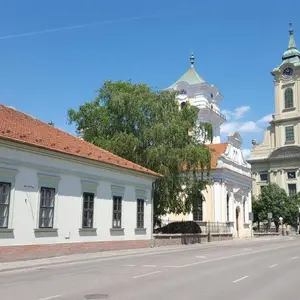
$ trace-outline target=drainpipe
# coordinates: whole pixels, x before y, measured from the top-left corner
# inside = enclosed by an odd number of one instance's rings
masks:
[[[151,199],[151,234],[150,239],[151,239],[150,243],[150,247],[153,248],[154,246],[154,240],[153,236],[154,226],[154,192],[156,180],[153,182],[152,182]]]

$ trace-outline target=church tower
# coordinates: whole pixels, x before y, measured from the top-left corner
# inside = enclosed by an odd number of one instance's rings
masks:
[[[290,22],[289,39],[288,47],[282,57],[282,63],[270,73],[274,76],[275,92],[275,114],[272,121],[274,128],[274,148],[282,147],[286,145],[300,145],[300,130],[299,126],[300,114],[300,51],[296,48],[296,44],[294,36],[294,32],[292,28],[292,24]]]
[[[215,85],[211,85],[204,80],[197,72],[195,69],[195,58],[193,54],[190,57],[190,67],[187,72],[183,75],[173,84],[166,90],[178,91],[179,93],[177,99],[182,109],[187,102],[199,108],[198,119],[199,123],[203,122],[207,122],[213,124],[213,143],[215,144],[220,143],[220,129],[221,125],[225,122],[226,118],[220,111],[219,105],[223,98],[218,89]]]
[[[289,37],[287,50],[283,54],[281,64],[271,72],[274,78],[275,102],[275,112],[270,123],[270,126],[266,129],[262,143],[258,144],[254,139],[252,149],[251,149],[249,162],[252,168],[253,181],[253,194],[258,197],[263,186],[270,182],[276,182],[280,187],[284,188],[290,197],[294,197],[300,190],[300,52],[297,48],[292,25],[290,22]]]

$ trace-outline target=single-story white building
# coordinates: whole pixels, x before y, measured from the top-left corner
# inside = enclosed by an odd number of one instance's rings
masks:
[[[89,252],[113,249],[144,247],[148,247],[152,234],[152,189],[153,183],[160,175],[53,127],[13,108],[0,105],[0,261],[4,261],[60,255],[72,253]]]

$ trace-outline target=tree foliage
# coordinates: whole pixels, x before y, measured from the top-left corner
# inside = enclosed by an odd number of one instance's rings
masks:
[[[280,188],[276,183],[270,183],[263,188],[260,194],[257,199],[253,199],[252,206],[252,210],[254,213],[254,222],[268,222],[268,213],[272,213],[272,220],[277,228],[278,229],[280,223],[279,218],[282,217],[283,219],[283,223],[288,225],[297,226],[299,211],[299,198],[298,196],[292,199],[287,194],[284,189]]]
[[[181,111],[175,98],[175,93],[164,91],[156,92],[146,85],[120,81],[114,82],[107,80],[98,91],[95,101],[87,102],[79,107],[78,112],[72,109],[68,111],[69,122],[77,124],[77,130],[82,130],[84,139],[107,150],[159,173],[165,176],[156,182],[154,194],[154,201],[155,213],[159,215],[167,213],[182,213],[190,212],[194,203],[199,200],[201,190],[205,188],[207,181],[205,172],[209,175],[211,155],[210,151],[204,144],[204,140],[212,140],[212,129],[210,124],[205,123],[197,124],[198,109],[187,104]],[[185,201],[183,202],[180,197],[183,191],[184,186]],[[202,142],[196,140],[196,131],[199,137]]]

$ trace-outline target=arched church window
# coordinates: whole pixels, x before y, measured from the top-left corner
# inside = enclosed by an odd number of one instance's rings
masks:
[[[227,192],[226,201],[226,206],[227,218],[227,222],[229,222],[229,216],[230,208],[229,195]]]
[[[285,108],[290,108],[294,107],[293,100],[293,89],[291,88],[287,88],[285,91]]]
[[[202,194],[201,195],[201,196],[198,201],[196,207],[193,208],[193,220],[196,221],[203,221],[203,204],[204,198]]]
[[[181,109],[183,109],[185,107],[186,103],[187,102],[182,102],[181,105]]]

